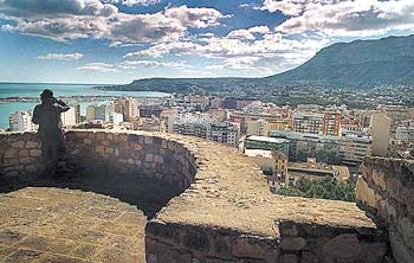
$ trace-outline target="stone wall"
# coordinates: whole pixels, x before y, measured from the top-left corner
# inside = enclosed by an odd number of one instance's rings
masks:
[[[146,134],[122,133],[109,133],[102,131],[75,130],[66,132],[64,141],[65,147],[65,154],[60,163],[62,170],[74,169],[78,170],[87,169],[91,171],[95,168],[106,169],[119,176],[130,174],[140,177],[149,177],[175,186],[178,191],[182,191],[190,185],[194,178],[196,170],[195,156],[177,141],[164,139]],[[30,133],[6,133],[0,135],[0,175],[10,181],[29,181],[40,175],[44,169],[39,141],[36,134]]]
[[[168,134],[137,132],[111,132],[87,130],[72,130],[65,134],[66,153],[62,161],[62,167],[86,176],[85,183],[119,184],[129,192],[134,191],[135,178],[139,177],[171,185],[176,188],[174,197],[158,212],[146,227],[146,258],[148,263],[247,262],[291,263],[324,262],[360,263],[383,262],[389,252],[387,239],[383,231],[354,204],[340,201],[286,197],[272,194],[267,186],[265,177],[253,161],[233,148],[198,138]],[[29,181],[42,172],[40,144],[35,134],[0,134],[0,179]],[[113,182],[111,178],[123,178],[124,180]],[[92,192],[98,188],[85,188]]]
[[[414,262],[414,161],[396,159],[374,158],[370,158],[365,161],[362,169],[363,176],[357,183],[356,193],[358,204],[362,209],[366,210],[368,215],[388,230],[390,242],[394,256],[397,262],[402,263]]]
[[[303,224],[296,222],[281,222],[275,225],[280,233],[280,237],[258,236],[227,229],[214,229],[204,226],[198,227],[179,224],[167,224],[158,220],[152,220],[146,226],[146,245],[147,263],[186,263],[205,262],[210,263],[227,262],[282,263],[311,263],[324,262],[329,263],[333,262],[360,263],[382,263],[387,253],[387,245],[384,241],[385,237],[377,232],[364,228],[357,229],[332,226],[326,226]]]
[[[36,134],[28,133],[22,134],[18,133],[11,134],[11,133],[0,135],[0,177],[16,181],[30,178],[42,171],[43,167],[41,155],[40,143]]]
[[[174,185],[177,189],[182,191],[190,185],[193,180],[197,169],[194,154],[185,148],[180,142],[173,140],[169,140],[147,134],[100,132],[95,132],[78,130],[67,132],[65,143],[67,152],[66,157],[69,161],[73,162],[79,169],[91,169],[91,166],[104,167],[111,170],[115,174],[120,175],[129,174],[154,179]]]

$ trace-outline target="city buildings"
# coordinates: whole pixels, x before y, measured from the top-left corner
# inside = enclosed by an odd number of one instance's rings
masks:
[[[9,116],[9,130],[12,131],[36,131],[38,127],[38,126],[32,123],[32,111],[26,110],[20,110],[22,111],[17,111]]]
[[[275,138],[263,136],[259,136],[254,135],[250,136],[247,136],[244,143],[245,143],[244,148],[247,149],[254,149],[269,150],[278,151],[283,153],[286,155],[290,154],[289,153],[289,141],[285,139]]]
[[[78,113],[79,108],[77,107],[71,107],[68,111],[61,113],[61,117],[62,127],[73,127],[77,125],[79,118],[79,111]]]
[[[214,123],[209,123],[207,126],[206,135],[206,139],[217,142],[224,143],[231,145],[237,146],[239,141],[240,130],[240,126],[234,124],[229,122],[212,122]]]
[[[412,127],[397,127],[396,130],[396,136],[395,136],[397,140],[405,142],[414,143],[414,126]]]
[[[323,123],[324,119],[324,115],[322,114],[317,114],[319,113],[312,114],[300,112],[295,112],[293,115],[293,131],[302,133],[317,134],[321,134],[322,132]]]
[[[350,132],[344,133],[340,136],[321,135],[284,131],[272,131],[270,136],[274,138],[289,140],[289,153],[288,151],[289,160],[296,161],[305,161],[309,157],[316,157],[319,161],[331,163],[341,163],[353,166],[357,166],[362,162],[364,157],[372,155],[372,138],[367,133],[361,132]]]
[[[328,111],[324,113],[323,117],[322,130],[322,134],[327,135],[339,136],[341,128],[341,116],[340,112],[334,111]]]
[[[123,120],[129,122],[127,121],[132,121],[134,118],[138,116],[138,106],[136,100],[133,98],[118,98],[114,100],[114,111],[123,115]]]
[[[184,114],[169,116],[168,119],[167,130],[171,133],[176,133],[186,135],[190,135],[208,139],[209,140],[220,142],[236,146],[238,142],[240,134],[240,127],[236,124],[228,122],[219,122],[215,120],[207,114],[195,113],[197,114]]]
[[[372,150],[373,155],[383,156],[387,155],[389,145],[390,137],[391,119],[383,112],[378,112],[371,115],[370,129],[370,133],[373,139],[373,143]]]
[[[88,105],[86,109],[86,120],[88,121],[99,120],[104,121],[108,121],[109,119],[109,108],[106,104],[102,104],[100,105]]]

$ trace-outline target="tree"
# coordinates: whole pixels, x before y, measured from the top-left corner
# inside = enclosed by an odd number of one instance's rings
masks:
[[[298,180],[294,186],[288,188],[284,187],[278,190],[278,194],[289,196],[300,196],[308,198],[317,198],[335,200],[341,200],[345,201],[354,202],[355,200],[355,192],[356,178],[350,178],[346,183],[339,182],[334,178],[326,177],[322,179],[316,179],[312,180],[307,178],[302,178]]]

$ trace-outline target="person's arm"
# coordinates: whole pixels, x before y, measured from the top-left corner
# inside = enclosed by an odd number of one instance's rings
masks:
[[[39,111],[38,106],[35,106],[33,113],[32,122],[35,124],[39,124]]]
[[[56,100],[56,104],[58,108],[59,112],[65,112],[69,110],[70,108],[70,106],[69,106],[64,102],[61,100]]]

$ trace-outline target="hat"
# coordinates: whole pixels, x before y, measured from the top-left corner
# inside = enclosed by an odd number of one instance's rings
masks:
[[[47,89],[43,90],[43,91],[40,96],[43,98],[52,98],[53,96],[53,92],[51,90]]]

